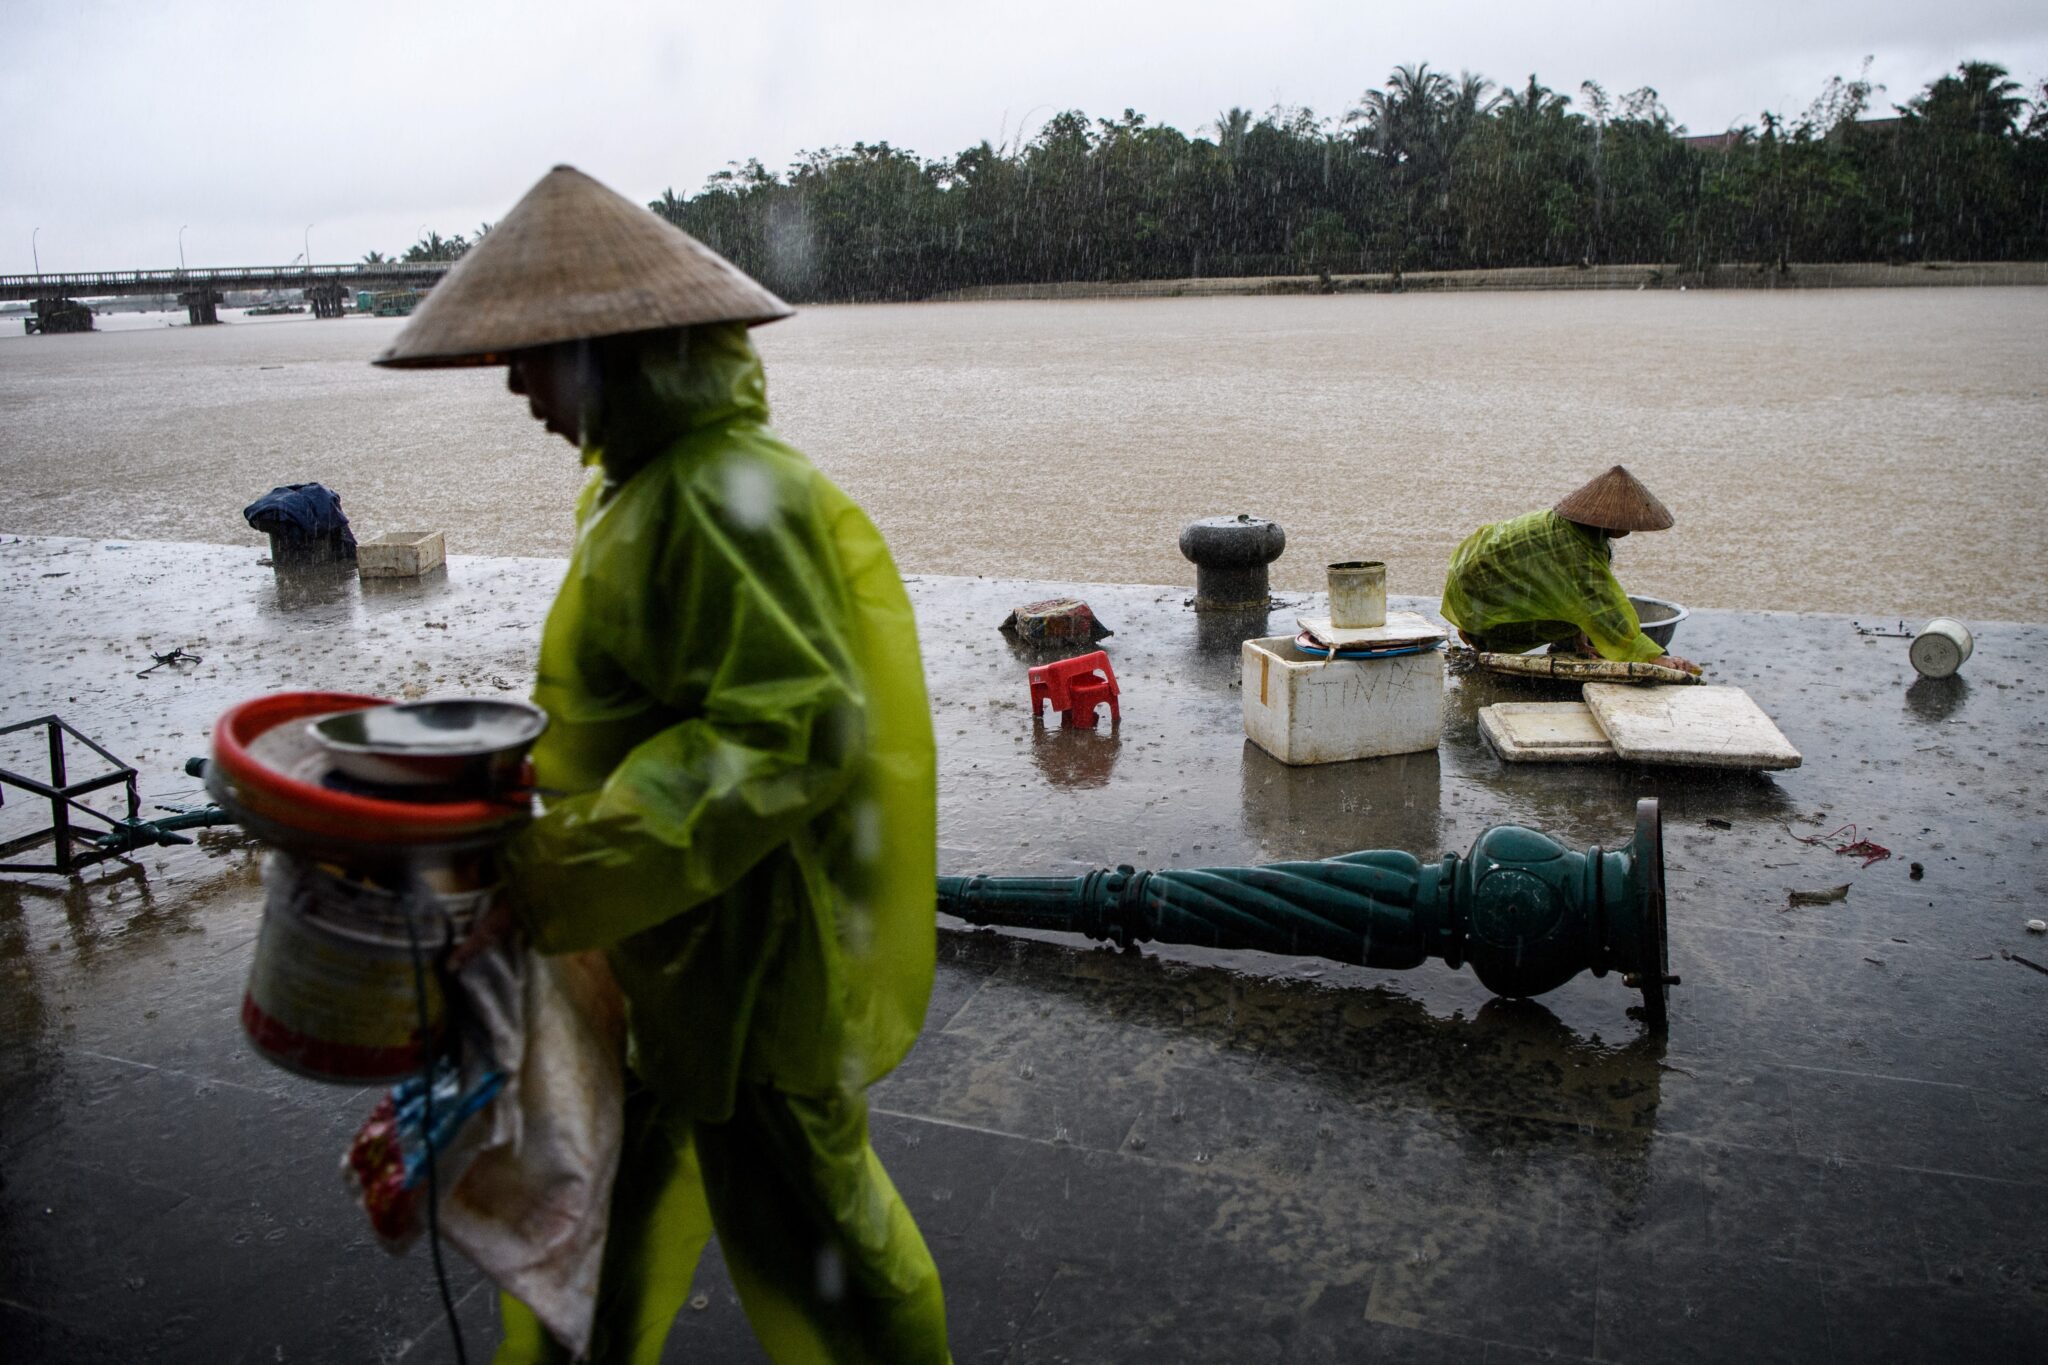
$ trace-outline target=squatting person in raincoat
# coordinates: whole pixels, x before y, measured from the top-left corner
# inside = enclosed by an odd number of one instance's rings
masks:
[[[1639,617],[1612,572],[1612,540],[1636,531],[1658,531],[1675,524],[1670,512],[1621,465],[1614,466],[1553,506],[1477,529],[1454,550],[1442,597],[1442,612],[1471,647],[1487,652],[1521,653],[1545,644],[1567,645],[1611,661],[1654,663],[1698,673],[1696,664],[1669,654],[1642,632]]]
[[[629,1010],[627,1121],[600,1283],[593,1359],[656,1362],[714,1230],[756,1335],[776,1361],[941,1362],[948,1358],[939,1277],[920,1234],[869,1144],[864,1089],[899,1062],[919,1032],[933,976],[936,761],[912,610],[884,542],[860,509],[768,428],[763,371],[746,329],[789,315],[785,304],[708,248],[571,168],[557,166],[442,281],[379,363],[392,366],[509,365],[511,386],[589,465],[570,567],[544,627],[535,697],[552,722],[532,755],[545,808],[506,855],[510,909],[539,951],[605,950]],[[566,1358],[522,1304],[507,1298],[501,1364]]]

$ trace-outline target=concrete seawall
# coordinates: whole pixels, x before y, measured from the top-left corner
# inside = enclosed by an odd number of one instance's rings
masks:
[[[1072,282],[986,286],[933,295],[933,302],[1219,296],[1232,295],[1690,288],[1799,289],[2048,285],[2048,262],[1932,263],[1915,264],[1793,264],[1782,270],[1767,265],[1727,264],[1703,272],[1672,265],[1624,265],[1539,267],[1390,273],[1244,277],[1207,277],[1173,280]]]

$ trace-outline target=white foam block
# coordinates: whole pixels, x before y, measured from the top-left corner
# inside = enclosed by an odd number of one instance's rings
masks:
[[[445,562],[445,540],[441,531],[391,531],[357,546],[357,565],[360,578],[419,577]]]
[[[1803,758],[1773,722],[1740,687],[1728,685],[1686,686],[1634,686],[1606,683],[1587,683],[1584,688],[1585,703],[1621,758],[1637,762],[1744,769],[1785,769],[1799,766]]]
[[[1505,762],[1612,762],[1617,758],[1612,744],[1584,702],[1500,703],[1480,708],[1477,716],[1482,734]]]

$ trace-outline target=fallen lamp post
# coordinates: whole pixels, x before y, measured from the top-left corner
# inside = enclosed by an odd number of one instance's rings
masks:
[[[1501,996],[1528,997],[1554,990],[1582,971],[1621,973],[1624,986],[1640,991],[1650,1025],[1665,1026],[1668,988],[1680,982],[1669,970],[1660,809],[1654,798],[1638,802],[1634,838],[1623,848],[1574,850],[1551,836],[1518,825],[1497,825],[1481,833],[1466,856],[1448,853],[1432,864],[1397,850],[1364,851],[1327,859],[1243,867],[1139,871],[1126,866],[1070,878],[940,876],[937,908],[972,924],[1078,933],[1122,946],[1149,941],[1319,957],[1376,968],[1407,970],[1435,956],[1454,968],[1469,962],[1481,983]]]
[[[1070,878],[947,876],[937,878],[937,909],[974,925],[1077,933],[1124,947],[1149,941],[1316,957],[1382,969],[1409,970],[1434,956],[1454,968],[1469,963],[1483,986],[1504,997],[1523,998],[1554,991],[1584,970],[1600,977],[1617,970],[1625,987],[1641,991],[1648,1023],[1665,1027],[1669,987],[1681,984],[1669,968],[1660,807],[1655,798],[1638,801],[1634,836],[1624,848],[1575,850],[1551,836],[1517,825],[1496,825],[1481,833],[1466,856],[1448,853],[1432,864],[1400,850],[1363,851],[1320,860],[1233,867],[1140,871],[1127,865]],[[0,864],[0,870],[67,871],[150,844],[191,842],[175,830],[236,822],[218,806],[184,810],[158,822],[138,819],[134,770],[53,715],[1,729],[0,733],[48,725],[53,780],[46,784],[0,769],[0,783],[21,786],[52,801],[53,828],[0,846],[0,857],[55,836],[57,865]],[[62,747],[67,732],[116,767],[106,776],[66,785]],[[85,792],[117,783],[127,788],[129,818],[116,820],[76,801]],[[74,852],[66,808],[75,808],[112,826]],[[186,772],[203,775],[207,761],[193,758]]]

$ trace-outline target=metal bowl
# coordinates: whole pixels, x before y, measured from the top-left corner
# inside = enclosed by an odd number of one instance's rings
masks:
[[[527,752],[548,725],[545,713],[529,703],[497,699],[459,698],[375,706],[326,716],[311,723],[313,735],[343,775],[378,786],[437,786],[468,791],[499,790],[519,784]]]
[[[1680,604],[1659,598],[1630,594],[1628,600],[1637,612],[1643,633],[1667,651],[1677,628],[1689,615],[1689,611]]]

